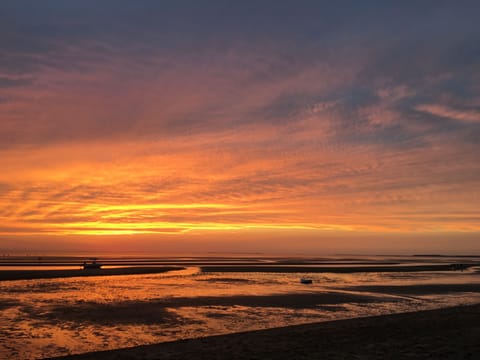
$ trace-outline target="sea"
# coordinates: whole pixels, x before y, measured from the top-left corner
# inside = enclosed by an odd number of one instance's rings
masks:
[[[27,280],[0,280],[0,359],[34,359],[121,348],[191,338],[324,321],[432,309],[480,302],[480,256],[440,256],[436,255],[408,256],[383,255],[367,256],[342,255],[318,257],[275,257],[251,255],[247,256],[160,257],[138,256],[100,256],[97,260],[105,268],[137,266],[179,266],[178,270],[157,274],[77,277]],[[12,270],[48,271],[54,269],[81,269],[82,261],[91,261],[92,256],[27,255],[23,256],[4,255],[0,260],[0,272]],[[409,266],[464,264],[446,269],[434,270],[427,267],[425,271],[404,271]],[[331,272],[304,272],[315,267],[332,268]],[[268,267],[282,265],[282,271],[270,272]],[[398,265],[402,271],[385,271]],[[337,272],[354,267],[355,272]],[[310,284],[301,283],[301,279],[311,280]],[[360,271],[363,266],[369,271]]]

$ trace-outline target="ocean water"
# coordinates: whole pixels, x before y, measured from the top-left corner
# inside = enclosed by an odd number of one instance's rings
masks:
[[[246,259],[177,259],[179,264],[186,264],[186,269],[161,274],[85,277],[7,281],[0,281],[0,359],[30,359],[110,349],[182,339],[304,323],[436,308],[480,302],[480,274],[476,266],[463,271],[392,272],[322,273],[299,274],[294,272],[284,273],[255,272],[251,273],[219,272],[204,273],[194,262],[242,262]],[[452,258],[382,257],[342,258],[336,257],[325,259],[287,259],[298,267],[303,263],[342,266],[385,263],[416,264],[452,262]],[[253,264],[260,262],[276,262],[276,259],[248,259]],[[313,281],[311,285],[300,284],[300,277],[307,277]],[[462,260],[474,262],[479,259]]]

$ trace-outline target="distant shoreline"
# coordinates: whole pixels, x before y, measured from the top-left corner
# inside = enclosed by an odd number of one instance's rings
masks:
[[[181,270],[185,269],[184,267],[171,266],[167,267],[130,267],[118,268],[96,269],[90,269],[86,270],[82,269],[62,270],[4,270],[0,271],[0,281],[21,280],[43,279],[62,278],[77,277],[100,276],[129,275],[162,273],[177,270]]]
[[[128,348],[87,353],[53,358],[59,360],[81,360],[98,359],[102,360],[143,359],[214,359],[227,358],[235,360],[258,359],[386,359],[423,359],[427,358],[440,359],[473,359],[480,351],[480,304],[463,306],[415,312],[316,323],[253,331],[147,345]]]

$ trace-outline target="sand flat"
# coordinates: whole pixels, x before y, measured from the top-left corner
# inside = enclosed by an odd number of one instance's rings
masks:
[[[105,360],[136,359],[292,359],[476,359],[480,351],[480,304],[475,305],[390,315],[325,322],[194,339],[186,340],[108,351],[90,353],[57,358],[56,359],[80,360],[95,359]]]
[[[117,268],[95,269],[90,269],[86,270],[82,269],[60,270],[4,270],[0,271],[0,281],[13,280],[51,279],[54,278],[82,277],[95,276],[131,275],[142,274],[150,274],[161,273],[176,270],[183,270],[184,267],[165,266],[163,267],[131,267]]]
[[[434,264],[386,266],[340,266],[336,267],[328,266],[310,266],[306,265],[298,266],[273,265],[269,264],[259,265],[250,265],[246,266],[242,265],[217,265],[201,266],[202,272],[263,272],[286,273],[349,273],[372,272],[412,272],[435,271],[452,271],[456,269],[453,264]],[[465,264],[464,270],[479,265],[476,263]]]

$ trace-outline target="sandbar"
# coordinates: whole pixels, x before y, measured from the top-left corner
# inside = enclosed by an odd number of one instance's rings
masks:
[[[251,265],[247,266],[239,265],[219,266],[215,265],[207,266],[201,266],[202,272],[261,272],[284,273],[347,273],[370,272],[410,272],[433,271],[459,271],[455,266],[455,264],[427,264],[425,265],[410,265],[388,266],[341,266],[337,267],[333,266],[295,266],[261,265]],[[462,269],[464,270],[474,266],[478,266],[478,264],[462,264]]]
[[[171,266],[167,267],[131,267],[115,268],[93,269],[76,269],[54,270],[0,270],[0,281],[13,280],[49,279],[54,278],[82,277],[95,276],[131,275],[142,274],[150,274],[161,273],[176,270],[183,270],[183,267],[176,267]]]

